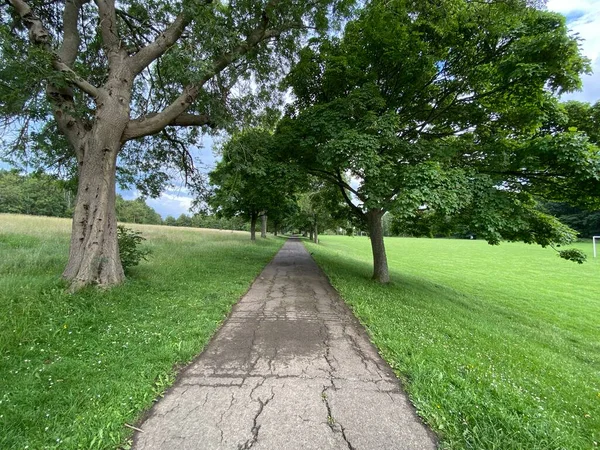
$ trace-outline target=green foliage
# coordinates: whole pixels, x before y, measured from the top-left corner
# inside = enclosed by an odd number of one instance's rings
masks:
[[[124,200],[121,195],[117,195],[116,202],[116,212],[118,221],[122,222],[144,224],[162,224],[162,217],[152,208],[146,204],[145,200],[141,197],[134,200]]]
[[[581,264],[586,261],[587,257],[588,256],[579,249],[575,248],[571,248],[559,251],[559,256],[564,259],[576,262],[579,264]]]
[[[151,252],[150,249],[142,248],[141,245],[146,239],[143,237],[141,232],[133,230],[122,225],[117,225],[117,236],[120,256],[122,265],[124,270],[128,271],[133,267],[138,265],[143,260],[147,260]]]
[[[241,218],[236,217],[228,218],[215,216],[217,215],[203,214],[194,214],[191,219],[191,226],[196,227],[203,228],[227,230],[243,230],[245,226],[245,221]]]
[[[358,218],[370,210],[391,211],[397,228],[422,235],[445,234],[467,229],[494,244],[506,239],[546,245],[571,242],[575,232],[537,210],[537,198],[590,206],[598,204],[600,193],[600,153],[592,127],[585,119],[597,113],[575,104],[559,105],[556,95],[580,87],[579,75],[589,70],[589,61],[579,53],[577,39],[569,34],[564,17],[517,0],[498,2],[475,2],[460,0],[444,0],[438,3],[397,1],[371,1],[361,11],[358,18],[348,23],[342,37],[314,40],[305,48],[286,81],[297,97],[278,127],[278,141],[282,156],[323,179],[345,188],[348,205]]]
[[[590,211],[571,206],[565,203],[544,202],[540,206],[542,210],[556,217],[562,222],[579,233],[580,237],[589,238],[600,235],[600,210]]]
[[[90,289],[74,294],[67,294],[62,283],[56,280],[68,257],[70,220],[1,215],[0,220],[0,337],[0,449],[82,448],[89,449],[130,448],[132,431],[123,424],[134,424],[175,379],[175,368],[187,364],[201,351],[237,301],[280,247],[284,240],[265,240],[250,246],[244,234],[138,226],[148,238],[147,244],[152,250],[152,260],[136,268],[136,277],[108,292]]]
[[[338,187],[311,176],[309,179],[308,188],[299,195],[295,214],[289,217],[288,222],[291,227],[303,231],[307,231],[312,234],[316,228],[319,233],[329,229],[335,229],[347,226],[350,213]]]
[[[600,333],[596,323],[600,307],[599,260],[593,259],[583,266],[556,259],[554,250],[515,243],[492,247],[478,240],[392,238],[385,240],[393,283],[386,286],[374,285],[370,279],[370,246],[367,239],[358,237],[323,236],[319,246],[306,244],[315,259],[367,329],[373,342],[400,378],[419,414],[439,435],[442,449],[504,449],[508,450],[591,449],[600,441],[600,390],[598,384],[600,365]],[[575,246],[589,256],[593,246],[588,241]]]
[[[248,129],[232,137],[222,148],[223,157],[214,170],[210,174],[210,182],[214,188],[209,194],[206,199],[218,216],[231,218],[237,216],[247,219],[256,217],[263,212],[276,216],[289,207],[285,199],[292,199],[302,181],[295,168],[277,161],[272,157],[273,151],[273,136],[269,131],[258,129]]]
[[[0,170],[0,213],[14,213],[60,217],[66,217],[70,216],[74,196],[71,190],[61,181],[52,176],[41,173],[22,175],[16,170],[8,171]]]

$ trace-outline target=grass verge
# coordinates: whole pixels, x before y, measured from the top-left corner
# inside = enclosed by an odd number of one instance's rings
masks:
[[[384,287],[369,280],[372,271],[369,238],[322,236],[322,245],[305,243],[336,288],[368,330],[374,343],[401,379],[419,413],[441,438],[443,449],[597,449],[600,439],[600,261],[596,260],[580,265],[559,259],[554,251],[524,244],[504,244],[494,248],[481,241],[412,239],[386,239],[392,283]],[[586,252],[591,253],[591,244],[581,244]]]
[[[253,244],[248,240],[249,234],[154,226],[130,226],[140,230],[147,239],[145,245],[152,250],[151,260],[132,269],[133,275],[125,284],[106,292],[89,289],[74,295],[65,294],[63,284],[58,278],[67,260],[70,224],[68,220],[0,214],[0,375],[0,449],[105,448],[127,447],[132,431],[123,424],[132,424],[174,380],[175,366],[187,363],[199,353],[237,300],[283,243],[282,239],[259,240]]]

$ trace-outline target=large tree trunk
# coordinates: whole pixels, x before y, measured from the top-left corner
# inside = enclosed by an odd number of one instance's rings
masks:
[[[93,128],[82,141],[78,151],[79,173],[78,189],[73,219],[69,259],[62,276],[71,283],[70,290],[75,291],[85,286],[94,284],[103,287],[113,286],[124,281],[124,274],[120,258],[117,239],[116,196],[115,188],[117,156],[121,148],[121,137],[129,118],[129,86],[121,86],[117,89],[110,89],[110,83],[109,88],[98,100],[98,108]]]
[[[313,242],[316,244],[318,244],[319,241],[318,236],[318,224],[316,220],[314,222],[314,237]]]
[[[257,215],[256,213],[252,213],[251,216],[250,237],[251,241],[255,241],[256,239],[256,229]]]
[[[387,283],[390,281],[387,260],[384,243],[383,234],[382,218],[385,212],[379,209],[375,209],[367,212],[366,216],[367,218],[370,239],[372,248],[374,269],[373,275],[373,279],[381,283]]]
[[[261,238],[266,238],[267,236],[267,214],[265,213],[263,213],[261,217]]]

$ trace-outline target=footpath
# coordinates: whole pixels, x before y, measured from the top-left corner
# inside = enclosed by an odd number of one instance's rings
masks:
[[[200,356],[180,374],[176,383],[154,406],[134,437],[134,450],[232,449],[236,450],[261,449],[277,450],[324,449],[376,450],[383,449],[436,449],[436,438],[420,421],[390,367],[380,357],[360,325],[298,239],[290,238],[256,280],[248,292],[233,309],[230,316]]]

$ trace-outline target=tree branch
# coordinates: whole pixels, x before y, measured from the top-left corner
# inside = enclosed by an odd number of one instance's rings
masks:
[[[67,80],[95,99],[99,96],[99,89],[80,76],[72,69],[68,65],[57,59],[53,63],[53,67],[58,71],[68,75]]]
[[[153,134],[156,134],[154,123],[147,127],[147,123],[152,121],[153,118],[159,115],[158,113],[152,113],[141,118],[130,121],[123,134],[122,141],[123,142],[133,139]],[[193,126],[213,126],[209,116],[205,114],[199,115],[183,113],[164,125],[161,130],[167,126],[178,126],[182,127]]]
[[[155,60],[166,52],[171,46],[175,44],[191,21],[192,17],[185,12],[181,12],[176,18],[172,24],[166,29],[151,43],[132,56],[130,60],[130,67],[134,74],[138,74]],[[210,5],[214,0],[204,0],[204,5]]]
[[[65,8],[63,14],[63,40],[57,53],[58,57],[64,64],[70,68],[73,66],[79,49],[80,41],[80,37],[77,25],[80,10],[83,5],[84,4],[89,2],[89,0],[67,0],[65,3]]]
[[[108,53],[118,52],[120,47],[120,38],[118,34],[115,4],[115,0],[94,0],[99,10],[100,27],[102,38],[104,45],[108,51]]]
[[[339,184],[338,185],[339,187],[341,192],[344,199],[347,204],[351,209],[359,218],[363,218],[365,217],[365,213],[357,206],[352,202],[347,193],[345,187]]]
[[[138,74],[159,57],[165,53],[167,49],[174,45],[181,36],[186,27],[191,21],[189,16],[184,13],[180,13],[172,24],[160,34],[154,41],[143,48],[130,58],[129,65],[134,75]]]
[[[260,26],[251,33],[244,42],[240,43],[235,49],[228,53],[222,55],[213,62],[213,66],[196,84],[185,87],[183,93],[172,103],[159,113],[142,121],[134,120],[129,123],[124,133],[122,140],[124,142],[128,140],[143,136],[155,134],[162,130],[166,126],[177,119],[177,117],[186,111],[195,100],[204,84],[214,76],[223,71],[226,67],[239,59],[260,43],[266,40],[281,35],[281,30],[266,29],[268,20],[263,20]]]
[[[97,96],[98,90],[74,72],[67,63],[61,61],[60,55],[53,52],[50,43],[50,35],[39,18],[33,12],[27,3],[23,0],[8,0],[9,4],[13,7],[29,31],[29,37],[31,44],[42,48],[53,55],[53,68],[69,75],[69,81],[93,97]],[[82,154],[82,143],[84,142],[85,128],[81,121],[74,117],[70,112],[73,108],[73,96],[71,90],[59,89],[48,83],[46,91],[53,107],[53,114],[59,128],[65,135],[73,147],[79,159]],[[64,17],[66,21],[64,27],[69,36],[65,36],[60,51],[67,61],[72,63],[76,57],[79,37],[77,32],[73,33],[73,27],[76,28],[79,9],[82,4],[69,1],[65,7]]]

